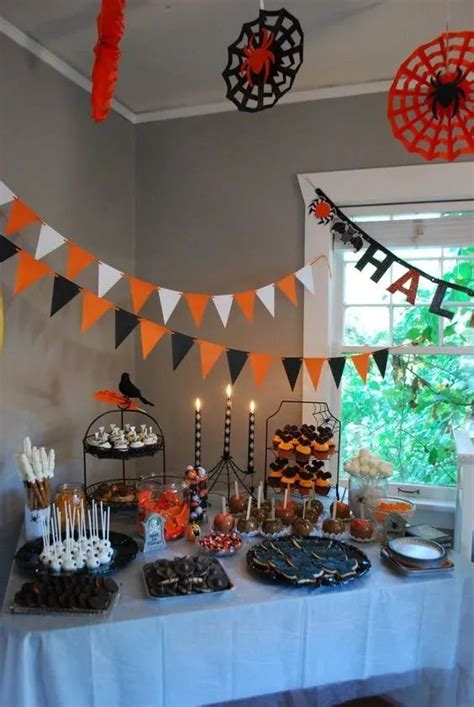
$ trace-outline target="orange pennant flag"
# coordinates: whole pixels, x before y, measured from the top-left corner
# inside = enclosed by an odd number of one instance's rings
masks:
[[[156,288],[153,284],[127,275],[130,284],[131,296],[134,313],[138,314],[151,294]]]
[[[245,316],[249,321],[253,321],[255,299],[256,293],[253,289],[249,291],[241,292],[234,294],[234,297],[239,305],[242,311]]]
[[[304,362],[309,376],[313,385],[314,390],[316,390],[318,386],[323,365],[326,360],[325,358],[304,358]]]
[[[170,331],[165,327],[156,323],[143,319],[140,322],[140,331],[143,359],[146,359],[149,354],[164,334]]]
[[[201,367],[203,379],[206,379],[209,373],[214,366],[221,355],[225,350],[225,346],[214,344],[209,342],[198,340],[200,351]]]
[[[11,208],[5,230],[5,235],[9,235],[24,228],[32,223],[36,221],[40,222],[41,220],[34,211],[18,198],[16,198],[13,203]]]
[[[258,388],[263,382],[267,372],[273,356],[266,354],[262,354],[250,353],[249,358],[255,378],[256,384]]]
[[[279,280],[275,283],[279,288],[288,298],[294,305],[297,305],[297,295],[295,282],[295,278],[294,273],[288,276]]]
[[[201,326],[202,319],[208,304],[210,296],[206,294],[199,294],[185,293],[184,297],[185,296],[194,321],[197,327]]]
[[[89,328],[110,309],[114,306],[111,302],[100,297],[89,291],[83,290],[82,323],[81,330],[83,334]]]
[[[67,246],[68,250],[66,270],[66,278],[71,280],[84,269],[96,261],[96,258],[85,250],[74,244],[68,241]]]
[[[358,355],[352,356],[352,361],[354,365],[360,376],[365,383],[367,378],[369,367],[371,353],[364,353]]]
[[[20,251],[17,268],[14,290],[14,294],[17,294],[28,287],[33,283],[47,274],[51,274],[52,272],[51,268],[41,261],[38,261],[25,251]]]

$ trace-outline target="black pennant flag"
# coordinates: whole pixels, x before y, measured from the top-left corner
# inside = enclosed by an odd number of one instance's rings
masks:
[[[227,353],[227,358],[232,385],[235,383],[243,368],[248,358],[248,352],[233,349],[229,349],[226,353]]]
[[[139,319],[135,314],[119,308],[115,312],[115,348],[117,349],[120,345],[129,335],[139,323]]]
[[[53,291],[50,316],[52,316],[68,303],[76,296],[78,295],[81,289],[77,284],[57,274],[54,279]]]
[[[335,383],[337,388],[339,388],[346,361],[346,357],[336,357],[332,358],[329,358],[328,361]]]
[[[374,351],[372,354],[374,360],[383,378],[385,377],[386,370],[387,366],[389,351],[388,349],[381,349],[383,350]]]
[[[17,253],[19,249],[12,241],[0,234],[0,263],[5,261]]]
[[[176,370],[192,347],[195,341],[192,337],[177,332],[173,332],[171,337],[172,349],[173,370]]]
[[[295,385],[302,365],[302,358],[292,357],[284,357],[282,361],[288,380],[292,390],[294,390]]]

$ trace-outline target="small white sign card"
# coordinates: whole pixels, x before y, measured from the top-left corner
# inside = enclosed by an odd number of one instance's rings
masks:
[[[166,547],[166,543],[164,535],[164,518],[160,515],[156,513],[151,513],[143,523],[144,529],[144,545],[143,552],[145,553],[160,550]]]

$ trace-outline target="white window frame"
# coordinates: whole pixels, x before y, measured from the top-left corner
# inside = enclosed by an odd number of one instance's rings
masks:
[[[474,162],[463,162],[454,164],[433,164],[399,167],[298,174],[298,180],[305,207],[314,199],[314,186],[319,187],[347,213],[376,213],[382,210],[380,206],[371,206],[390,202],[406,204],[407,208],[415,202],[456,201],[456,207],[460,210],[472,209],[472,202],[468,201],[474,197]],[[320,261],[315,280],[315,295],[304,293],[304,317],[303,348],[305,357],[326,357],[339,355],[342,347],[337,342],[341,330],[342,298],[341,288],[337,286],[337,277],[331,277]],[[456,489],[438,486],[390,483],[389,494],[406,498],[397,489],[402,488],[407,492],[420,490],[415,502],[421,507],[451,510],[454,505]],[[305,263],[319,255],[325,255],[331,271],[337,267],[338,258],[334,257],[331,239],[326,227],[320,226],[305,208]],[[303,400],[327,401],[332,411],[339,417],[341,409],[340,394],[326,365],[316,392],[305,370],[303,380]],[[459,347],[430,347],[425,353],[459,353]],[[403,347],[407,353],[420,353],[420,347]],[[461,347],[464,354],[473,353],[473,347]],[[370,350],[374,347],[351,347],[355,351]],[[426,207],[411,207],[411,210],[419,211]],[[364,229],[370,232],[370,224]],[[341,484],[345,485],[345,480],[341,479]]]

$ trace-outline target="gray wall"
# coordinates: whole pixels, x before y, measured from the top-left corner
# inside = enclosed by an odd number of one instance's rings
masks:
[[[261,286],[300,268],[304,260],[304,209],[296,179],[296,173],[398,165],[420,161],[408,154],[392,136],[386,117],[386,97],[380,94],[283,106],[255,115],[229,113],[142,125],[137,127],[136,230],[136,272],[160,284],[176,289],[222,293]],[[178,472],[193,459],[192,402],[197,395],[203,399],[204,437],[203,463],[209,465],[217,458],[222,442],[224,388],[229,379],[225,361],[222,357],[205,383],[201,381],[198,351],[193,349],[176,374],[170,373],[170,342],[162,339],[154,353],[139,366],[140,377],[151,396],[160,403],[158,409],[172,453],[172,469]],[[295,355],[302,354],[303,306],[295,307],[277,292],[277,316],[274,321],[257,301],[255,323],[249,326],[234,303],[228,328],[224,329],[212,304],[205,318],[201,335],[206,339],[256,351]],[[276,409],[281,398],[301,397],[300,380],[292,396],[280,363],[274,363],[265,385],[256,392],[249,364],[235,386],[234,420],[236,424],[234,452],[239,464],[245,462],[247,411],[251,397],[257,401],[259,472],[263,473],[264,418]],[[170,327],[193,335],[199,335],[183,301],[169,323]],[[160,314],[156,303],[147,310],[150,317]]]
[[[104,125],[95,125],[90,118],[89,98],[86,93],[0,35],[0,177],[53,227],[99,256],[128,271],[133,270],[134,188],[134,135],[132,126],[113,112]],[[113,317],[110,313],[84,336],[80,332],[80,296],[50,320],[49,312],[52,283],[48,277],[16,297],[12,296],[16,257],[2,265],[1,279],[6,301],[6,325],[4,351],[0,361],[0,597],[23,514],[23,494],[14,467],[14,454],[26,434],[36,443],[55,447],[57,454],[56,482],[82,478],[81,439],[87,422],[102,409],[90,398],[94,389],[113,387],[121,370],[133,366],[134,341],[126,341],[116,353],[113,348]],[[13,238],[34,254],[39,228],[31,227]],[[96,267],[92,266],[78,278],[84,286],[95,286]],[[64,273],[65,249],[46,260]],[[129,302],[124,282],[124,292],[117,287],[113,293],[116,303]],[[2,223],[9,212],[6,206],[0,213]]]

